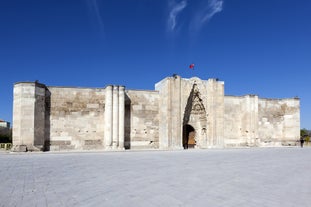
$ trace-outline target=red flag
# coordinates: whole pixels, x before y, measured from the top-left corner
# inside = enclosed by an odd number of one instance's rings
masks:
[[[190,64],[189,67],[190,69],[194,69],[194,64]]]

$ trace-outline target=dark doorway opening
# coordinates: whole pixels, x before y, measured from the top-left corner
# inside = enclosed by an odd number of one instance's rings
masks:
[[[186,149],[190,148],[194,148],[196,144],[195,137],[195,130],[191,125],[187,124],[183,126],[183,148]]]

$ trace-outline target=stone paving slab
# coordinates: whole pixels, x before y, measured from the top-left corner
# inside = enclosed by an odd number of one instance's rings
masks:
[[[146,207],[161,206],[210,206],[214,207],[233,206],[246,207],[259,206],[288,207],[292,206],[299,207],[311,206],[311,148],[251,148],[249,149],[222,149],[175,151],[133,151],[111,152],[65,153],[26,153],[16,154],[0,153],[0,173],[1,177],[0,194],[0,206],[4,207],[11,206],[41,206],[122,206],[133,207],[142,206]]]

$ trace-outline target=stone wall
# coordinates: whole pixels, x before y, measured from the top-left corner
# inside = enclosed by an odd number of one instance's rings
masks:
[[[50,121],[50,137],[48,141],[50,145],[50,150],[69,150],[76,149],[74,150],[91,149],[103,149],[104,135],[104,129],[105,125],[104,120],[104,112],[105,90],[100,88],[96,89],[86,88],[76,88],[54,87],[48,87],[51,94],[50,111],[50,115],[47,121]]]
[[[125,114],[125,149],[150,148],[159,148],[159,93],[156,91],[129,90],[126,91]]]
[[[6,121],[0,119],[0,127],[6,128],[10,128],[10,122],[6,122]]]
[[[258,139],[258,96],[251,95],[241,96],[242,97],[234,96],[225,96],[225,110],[224,123],[225,145],[226,147],[249,146],[256,146]]]
[[[224,129],[225,133],[225,147],[246,146],[272,146],[291,145],[295,145],[297,140],[299,139],[300,129],[300,116],[299,99],[261,99],[253,95],[247,95],[242,97],[228,96],[225,97],[225,117],[224,121],[225,125]]]
[[[300,132],[300,103],[299,99],[260,99],[258,109],[259,113],[258,118],[259,118],[258,129],[258,136],[261,140],[261,145],[295,145],[297,140],[299,140]]]
[[[13,150],[19,151],[34,150],[87,150],[92,149],[105,150],[139,149],[181,149],[188,143],[197,148],[214,148],[248,146],[269,146],[294,145],[300,134],[300,114],[299,99],[261,99],[254,95],[238,96],[224,96],[224,82],[215,79],[203,80],[196,77],[184,79],[177,75],[166,78],[156,84],[154,91],[142,90],[125,90],[125,86],[109,85],[104,88],[47,87],[43,84],[30,82],[23,82],[15,84],[14,88],[13,117]]]
[[[224,83],[223,81],[219,81],[216,79],[209,79],[207,82],[208,86],[207,97],[208,108],[207,106],[208,116],[208,124],[209,122],[208,131],[208,147],[215,147],[220,148],[224,147],[224,112],[225,108],[224,103]]]

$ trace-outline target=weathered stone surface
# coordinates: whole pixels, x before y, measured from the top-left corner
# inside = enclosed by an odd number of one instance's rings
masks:
[[[159,119],[158,115],[159,103],[159,93],[156,91],[149,91],[131,90],[126,91],[127,95],[129,101],[126,103],[125,122],[125,148],[158,148],[159,144],[159,135],[158,131],[159,127]]]
[[[25,145],[16,145],[12,147],[12,151],[15,152],[26,152],[27,150],[27,146]]]
[[[262,99],[255,95],[237,96],[224,96],[224,82],[216,79],[202,80],[196,77],[184,79],[176,75],[165,79],[155,84],[155,91],[139,90],[125,90],[124,86],[110,85],[104,88],[88,88],[50,87],[39,83],[23,82],[15,84],[14,88],[13,131],[13,143],[16,149],[23,151],[25,145],[27,150],[92,150],[116,150],[141,148],[150,149],[178,149],[191,147],[202,148],[279,146],[294,146],[299,137],[300,125],[300,99]]]
[[[104,96],[104,89],[75,88],[48,87],[51,94],[51,111],[49,119],[50,121],[50,135],[51,145],[58,145],[59,141],[70,141],[72,148],[64,147],[62,143],[59,148],[78,149],[82,149],[84,144],[84,140],[103,140],[104,134]]]
[[[292,145],[295,141],[299,139],[300,131],[300,116],[299,99],[261,99],[258,106],[259,114],[258,120],[259,128],[259,136],[262,140],[262,144],[266,144],[268,143],[280,145]]]

